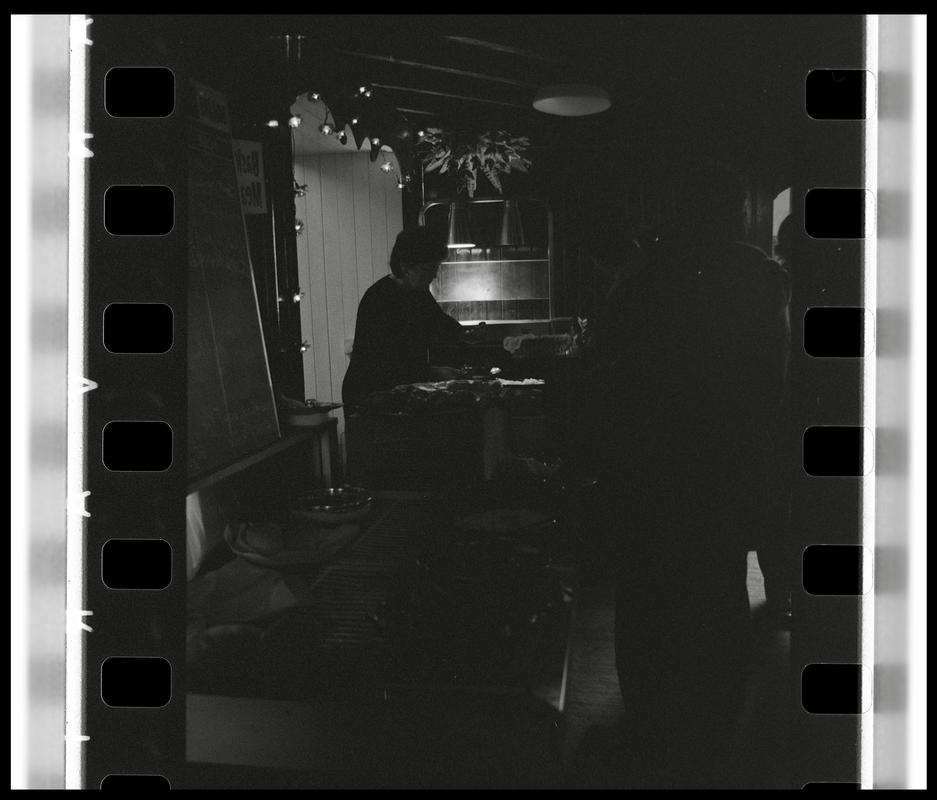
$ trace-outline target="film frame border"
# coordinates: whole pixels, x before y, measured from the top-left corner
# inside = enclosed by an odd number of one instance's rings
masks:
[[[129,774],[163,774],[168,776],[174,773],[178,764],[174,759],[179,753],[178,732],[162,735],[167,731],[160,730],[145,746],[136,750],[128,744],[126,738],[116,734],[111,738],[106,723],[102,732],[93,729],[102,717],[86,694],[85,707],[86,720],[91,737],[85,744],[85,754],[83,764],[87,785],[94,785],[96,775],[104,777],[115,773],[112,765],[102,774],[101,759],[105,758],[113,765],[113,758],[141,759],[128,765]],[[114,602],[114,593],[109,597],[89,580],[86,589],[86,599],[81,606],[94,610],[96,624],[107,626],[106,636],[87,637],[85,646],[86,652],[86,668],[99,662],[99,656],[107,651],[105,656],[118,654],[104,647],[104,639],[113,637],[114,641],[119,642],[128,634],[130,639],[124,639],[126,646],[138,652],[141,644],[136,640],[142,630],[152,630],[152,623],[156,620],[161,622],[165,620],[165,614],[143,605],[136,609],[127,610],[125,604]],[[91,515],[84,524],[87,543],[84,555],[87,575],[100,574],[86,568],[98,557],[90,543],[107,534],[105,523],[114,520],[126,520],[139,510],[138,505],[133,508],[120,507],[119,498],[127,499],[126,490],[114,488],[117,482],[111,482],[93,463],[93,459],[89,459],[87,466],[88,477],[86,491],[90,491],[87,508]],[[96,390],[106,389],[97,396],[93,390],[86,397],[89,422],[89,432],[93,432],[95,424],[106,422],[105,416],[117,414],[108,418],[129,419],[127,408],[117,408],[121,403],[108,392],[118,391],[107,387],[114,374],[113,367],[108,365],[95,350],[101,346],[100,337],[95,341],[89,330],[85,339],[88,357],[88,380],[93,380],[97,385]],[[153,246],[155,251],[162,249],[162,255],[167,263],[174,263],[175,267],[165,267],[176,270],[174,277],[181,279],[175,284],[178,290],[173,297],[167,298],[165,293],[146,297],[144,290],[140,297],[140,302],[169,302],[181,323],[177,329],[180,348],[173,349],[182,354],[181,364],[173,360],[171,375],[177,380],[181,374],[181,385],[185,383],[184,334],[184,313],[180,317],[178,309],[185,309],[185,235],[183,222],[183,231],[179,227],[173,232],[174,238]],[[180,513],[177,506],[185,496],[184,459],[176,458],[176,470],[181,470],[182,480],[176,472],[165,477],[165,483],[160,486],[159,507],[166,516],[161,523],[168,528],[162,532],[173,547],[174,559],[173,575],[180,576],[185,574],[184,563],[184,550],[185,546],[184,525],[178,526],[177,521],[184,518],[184,512]],[[102,238],[97,229],[93,213],[86,223],[88,233],[88,259],[89,269],[88,306],[92,309],[98,308],[98,303],[108,301],[101,293],[110,280],[120,280],[119,276],[111,274],[107,269],[113,270],[112,258],[120,259],[119,248],[111,247],[114,243]],[[94,193],[100,190],[103,181],[109,183],[103,175],[110,170],[121,175],[127,174],[130,165],[122,163],[119,156],[124,143],[113,152],[108,151],[107,142],[116,140],[114,131],[121,123],[117,123],[113,128],[93,126],[92,134],[95,138],[96,156],[101,153],[103,157],[96,162],[92,159],[89,163],[89,197],[95,197]],[[868,651],[861,641],[854,641],[845,633],[844,638],[837,644],[827,642],[827,647],[810,652],[803,652],[801,657],[809,659],[802,666],[808,663],[822,663],[822,659],[830,657],[824,654],[838,649]],[[808,741],[818,737],[825,742],[830,738],[846,741],[848,751],[849,725],[844,726],[845,730],[838,728],[838,721],[826,720],[830,724],[820,723],[813,727],[807,737]],[[185,588],[183,583],[181,587],[174,585],[160,593],[160,600],[165,600],[177,611],[183,612],[176,618],[184,618]],[[835,775],[810,775],[810,782],[842,781],[848,783],[851,769],[849,752],[844,752],[839,763],[842,771]],[[877,267],[874,250],[878,234],[876,230],[861,248],[863,252],[862,261],[867,282],[870,270],[874,271]],[[175,433],[183,434],[176,439],[176,447],[184,446],[185,409],[184,404],[177,419],[163,419],[172,425]],[[169,153],[165,154],[170,157],[170,171],[174,173],[175,185],[182,186],[184,181],[184,166]],[[856,521],[863,532],[859,542],[849,542],[869,546],[867,535],[870,530],[874,531],[874,517],[871,522],[867,518]],[[95,59],[92,55],[90,74],[91,103],[95,102],[94,78],[100,71],[100,65],[95,66]],[[179,700],[181,691],[184,695],[181,670],[174,670],[174,697]],[[807,185],[820,185],[825,183],[821,167],[814,176],[801,176]],[[852,398],[853,402],[858,400],[864,405],[857,424],[866,424],[868,420],[867,392],[865,397]],[[176,658],[182,657],[179,663],[184,663],[184,653],[178,648],[171,648],[168,638],[161,636],[155,638],[162,640]],[[832,616],[848,623],[856,620],[852,613],[833,610]],[[113,66],[134,66],[132,52],[114,62]],[[85,691],[95,688],[92,677],[95,671],[85,669]],[[870,130],[874,130],[874,115],[867,119],[861,135],[868,136]],[[868,177],[877,175],[874,169],[859,177],[858,184],[868,187]],[[869,61],[865,61],[860,65],[836,64],[841,68],[870,69]],[[863,783],[874,780],[874,776],[862,768],[860,777]],[[859,287],[864,300],[869,300],[869,282]],[[879,309],[873,292],[871,305],[862,304],[867,310]],[[134,135],[140,137],[138,141],[146,141],[151,134],[137,130]],[[848,305],[855,302],[854,296],[837,303],[832,301],[831,305]],[[806,543],[829,545],[845,543],[836,541],[823,540]],[[864,627],[870,616],[870,608],[865,608],[861,615]],[[138,175],[132,177],[128,175],[127,182],[146,182],[145,178]],[[795,204],[802,203],[803,194],[795,193],[791,194]],[[178,488],[175,504],[171,496],[170,483]],[[866,759],[869,755],[865,746],[860,746],[860,755]],[[795,330],[800,329],[801,319],[795,315]],[[863,383],[868,389],[868,374],[863,371]],[[808,125],[812,127],[823,124],[818,120],[811,120]],[[176,192],[177,202],[184,202],[183,193]],[[865,360],[864,365],[871,363],[874,371],[875,357]],[[863,605],[878,594],[877,587],[871,597],[863,600]],[[141,66],[150,64],[151,60],[142,57]],[[158,528],[160,518],[158,514],[152,517]],[[868,157],[868,139],[865,143],[866,160]],[[841,626],[841,631],[848,630],[849,624]],[[174,712],[166,711],[167,720]],[[89,433],[89,442],[93,440],[93,433]],[[133,485],[136,480],[130,480],[127,485]],[[112,529],[109,534],[112,539],[115,534]],[[858,742],[867,743],[864,736]],[[877,71],[871,70],[877,79]],[[836,772],[838,768],[834,767],[830,772]],[[154,121],[147,121],[142,127]],[[136,488],[142,488],[137,481]],[[87,206],[91,208],[95,205],[91,203]],[[93,275],[89,265],[93,265]],[[873,422],[873,430],[878,431]],[[873,484],[871,489],[874,494],[875,489]],[[871,250],[872,258],[868,258]]]
[[[81,51],[87,64],[73,64],[73,86],[81,80],[74,74],[84,66],[86,96],[73,97],[73,122],[84,110],[86,130],[72,132],[88,141],[92,155],[84,160],[84,175],[77,176],[88,192],[81,224],[72,219],[72,229],[84,242],[83,252],[85,284],[70,300],[81,307],[81,319],[72,328],[71,347],[82,354],[70,362],[72,383],[78,380],[86,387],[71,412],[84,415],[83,464],[70,464],[72,484],[84,497],[83,515],[69,531],[69,547],[80,550],[84,567],[81,607],[92,623],[79,632],[83,672],[81,706],[77,721],[73,701],[67,765],[67,788],[100,788],[107,778],[113,786],[118,776],[162,776],[171,788],[182,786],[185,755],[185,639],[176,635],[185,618],[186,373],[187,253],[185,149],[174,145],[184,136],[184,111],[178,97],[180,69],[149,40],[137,40],[128,19],[104,15],[93,18],[73,17],[73,51]],[[106,110],[107,75],[112,67],[167,67],[177,78],[172,113],[151,117],[113,116]],[[105,345],[104,311],[114,303],[160,303],[172,308],[173,346],[162,353],[111,352]],[[172,462],[155,471],[109,470],[104,457],[106,425],[117,420],[162,423],[171,429]],[[171,550],[170,581],[164,588],[113,589],[104,582],[103,556],[106,543],[113,541],[165,541]],[[168,186],[174,202],[174,225],[159,235],[147,235],[144,215],[153,210],[143,203],[128,219],[143,219],[141,234],[113,235],[105,226],[105,194],[111,186]],[[128,694],[103,691],[102,680],[108,662],[112,665],[157,667],[160,680],[170,679],[157,700],[146,701],[147,686],[141,683]],[[120,698],[120,705],[109,706],[105,696]]]

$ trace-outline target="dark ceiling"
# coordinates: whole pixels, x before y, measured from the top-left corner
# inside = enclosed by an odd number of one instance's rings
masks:
[[[842,60],[862,57],[854,52],[862,18],[824,15],[305,15],[201,16],[153,18],[196,64],[192,69],[226,90],[281,105],[305,91],[342,92],[367,84],[381,108],[395,110],[415,128],[433,124],[483,129],[496,126],[531,138],[534,148],[589,147],[646,154],[655,149],[742,152],[756,142],[768,153],[785,150],[802,107],[802,82],[810,66],[852,66]],[[586,118],[557,118],[533,110],[531,103],[538,86],[553,83],[596,83],[610,92],[612,109]],[[832,63],[812,65],[804,57],[821,42]]]

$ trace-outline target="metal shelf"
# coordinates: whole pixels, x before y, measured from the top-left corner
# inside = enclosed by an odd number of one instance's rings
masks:
[[[549,264],[549,258],[531,259],[516,259],[505,258],[501,259],[468,260],[452,261],[443,261],[439,264],[454,264],[493,263],[545,263]]]
[[[522,301],[547,302],[544,311],[531,309],[529,313],[546,313],[541,321],[552,319],[554,312],[554,294],[556,283],[553,262],[553,215],[548,202],[543,197],[523,196],[517,198],[492,197],[468,199],[462,198],[441,198],[424,203],[419,213],[419,224],[427,224],[427,213],[437,206],[448,206],[453,203],[462,203],[466,205],[503,204],[509,199],[516,201],[524,214],[533,214],[537,222],[533,229],[538,232],[524,245],[500,245],[492,243],[482,243],[472,248],[459,248],[469,257],[463,260],[456,256],[452,259],[447,258],[440,263],[447,275],[459,265],[492,265],[483,269],[486,273],[496,270],[517,274],[509,276],[517,290],[538,292],[536,297],[493,298],[485,301],[443,300],[438,302],[456,303],[467,302],[505,302]],[[540,265],[531,269],[521,268],[522,264]],[[515,320],[487,320],[493,323]],[[478,258],[482,250],[488,258]],[[469,275],[462,275],[457,280],[467,279]],[[541,253],[541,257],[529,257]],[[542,285],[545,276],[547,286]],[[515,247],[524,249],[519,253]],[[528,205],[538,207],[528,209]],[[474,268],[465,272],[474,272]],[[546,291],[546,296],[539,294]]]

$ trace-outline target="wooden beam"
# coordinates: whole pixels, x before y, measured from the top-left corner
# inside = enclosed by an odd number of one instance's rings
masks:
[[[497,100],[489,98],[475,97],[411,87],[389,85],[380,83],[372,82],[373,87],[387,90],[449,98],[465,101],[510,107],[526,109],[526,105],[512,102]]]
[[[470,46],[518,56],[551,64],[561,64],[564,60],[531,51],[507,45],[500,44],[477,39],[470,37],[448,35],[443,37],[451,41]]]
[[[405,114],[412,114],[430,116],[437,116],[439,112],[403,107],[398,106],[396,109],[398,111]]]
[[[399,65],[440,72],[521,87],[530,88],[536,88],[537,84],[525,81],[466,70],[454,67],[430,64],[398,58],[393,56],[382,55],[339,49],[337,52],[347,55]]]

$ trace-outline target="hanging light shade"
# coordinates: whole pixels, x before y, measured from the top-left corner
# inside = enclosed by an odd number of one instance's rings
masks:
[[[505,200],[502,221],[501,231],[498,244],[502,246],[521,246],[525,244],[525,238],[517,201],[515,200]]]
[[[608,109],[611,105],[611,101],[607,92],[598,86],[579,84],[559,84],[542,87],[536,94],[533,101],[533,107],[541,112],[561,116],[585,116],[602,112]]]
[[[462,248],[470,248],[475,246],[469,227],[467,208],[464,203],[450,203],[449,224],[449,230],[447,247],[451,249]]]

